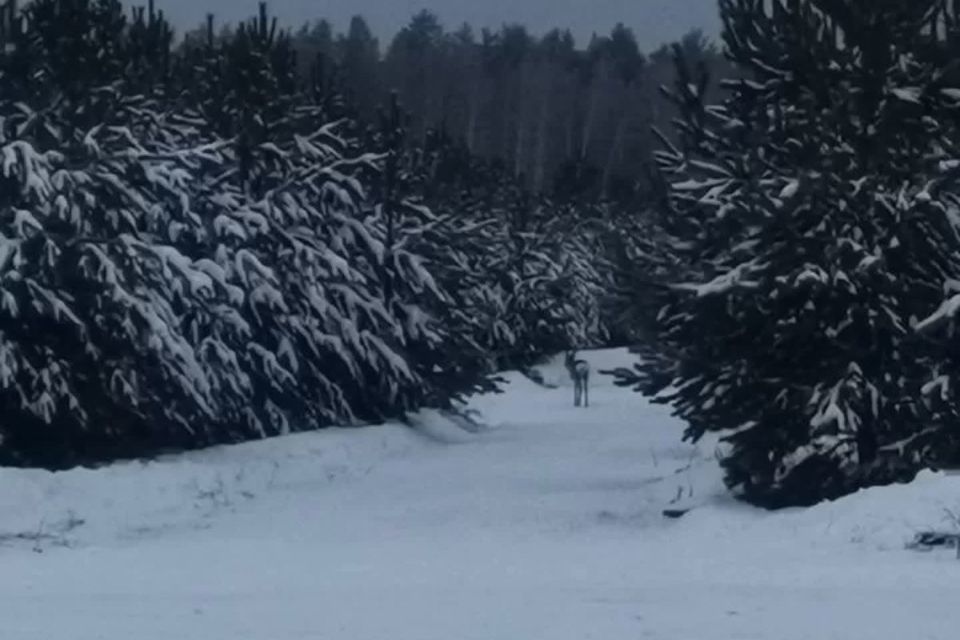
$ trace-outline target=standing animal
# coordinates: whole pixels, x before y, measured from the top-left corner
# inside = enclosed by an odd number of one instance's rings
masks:
[[[590,366],[586,360],[576,358],[576,350],[567,350],[565,360],[565,366],[574,384],[574,407],[580,407],[582,398],[585,407],[589,407],[589,384]]]

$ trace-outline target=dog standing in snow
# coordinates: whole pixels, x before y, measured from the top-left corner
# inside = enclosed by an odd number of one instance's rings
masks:
[[[588,387],[590,370],[590,366],[588,362],[582,359],[576,359],[576,350],[566,351],[565,366],[574,384],[574,407],[580,407],[582,398],[585,406],[589,408],[589,392]]]

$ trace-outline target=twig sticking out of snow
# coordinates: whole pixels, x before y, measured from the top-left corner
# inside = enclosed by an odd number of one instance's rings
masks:
[[[43,529],[45,524],[45,520],[41,519],[39,523],[38,528],[34,540],[34,544],[32,550],[35,553],[42,553],[43,550],[40,544],[41,539],[43,534]]]

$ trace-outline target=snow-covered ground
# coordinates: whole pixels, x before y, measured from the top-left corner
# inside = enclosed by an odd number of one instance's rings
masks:
[[[711,444],[681,445],[681,427],[665,411],[595,375],[590,409],[576,409],[558,362],[543,371],[560,389],[543,388],[512,374],[506,393],[474,400],[490,427],[470,434],[437,415],[420,416],[415,429],[395,425],[353,430],[332,430],[174,457],[57,474],[0,469],[0,637],[4,640],[276,640],[309,639],[380,640],[629,640],[649,638],[675,640],[946,640],[960,637],[960,563],[951,551],[922,554],[902,548],[920,527],[947,527],[945,509],[960,512],[960,477],[926,474],[910,486],[876,489],[810,509],[766,514],[730,500],[722,487]],[[620,351],[588,354],[596,369],[630,363],[632,357]],[[694,510],[680,520],[666,520],[660,512],[678,497]]]

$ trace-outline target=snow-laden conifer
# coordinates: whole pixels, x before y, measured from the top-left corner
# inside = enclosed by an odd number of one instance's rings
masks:
[[[770,505],[809,503],[869,484],[907,477],[925,462],[929,413],[919,400],[921,388],[943,354],[914,332],[911,324],[937,307],[942,283],[957,271],[956,235],[952,225],[953,197],[936,184],[946,140],[955,137],[956,105],[951,99],[944,40],[954,16],[941,2],[756,2],[752,0],[721,1],[726,50],[744,78],[725,83],[728,98],[720,105],[704,105],[699,75],[686,69],[673,95],[683,114],[678,126],[682,144],[659,153],[659,163],[670,184],[665,226],[682,267],[658,316],[658,345],[663,357],[641,367],[645,390],[670,403],[690,425],[687,436],[696,439],[708,431],[721,431],[730,447],[723,461],[729,484],[751,500]]]

